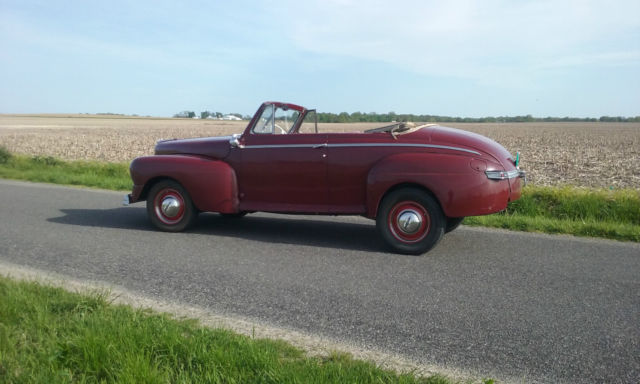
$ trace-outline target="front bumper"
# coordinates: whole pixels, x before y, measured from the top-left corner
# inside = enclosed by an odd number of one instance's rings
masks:
[[[124,206],[142,201],[146,199],[147,198],[141,194],[143,194],[144,186],[142,185],[138,185],[134,184],[133,188],[131,193],[124,196],[122,202]]]

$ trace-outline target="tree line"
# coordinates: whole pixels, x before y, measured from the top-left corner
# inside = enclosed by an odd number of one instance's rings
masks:
[[[381,113],[372,112],[368,113],[356,112],[352,113],[344,112],[338,114],[323,112],[317,114],[319,123],[346,123],[367,122],[371,123],[398,122],[444,122],[467,123],[490,123],[539,122],[640,122],[640,116],[631,117],[613,116],[602,116],[598,118],[554,117],[533,117],[532,115],[518,116],[506,116],[473,118],[469,117],[456,117],[436,115],[396,114],[395,112]],[[183,111],[174,115],[175,118],[194,118],[197,116],[203,120],[210,117],[219,119],[226,115],[231,115],[246,120],[250,120],[252,116],[236,113],[224,114],[220,112],[203,111],[198,114],[194,111]]]
[[[356,112],[352,113],[343,112],[338,114],[330,113],[318,113],[318,122],[327,123],[380,122],[439,122],[474,123],[494,123],[503,122],[507,123],[520,122],[626,122],[640,122],[640,116],[633,117],[609,116],[602,116],[598,118],[553,117],[547,117],[541,118],[530,115],[518,116],[480,117],[481,118],[459,117],[432,115],[398,114],[392,112],[380,114],[375,112],[367,113]]]
[[[234,113],[224,114],[220,112],[203,111],[198,114],[194,111],[187,111],[189,110],[177,113],[172,116],[175,118],[195,118],[197,115],[201,119],[211,118],[215,118],[220,119],[224,116],[228,115],[235,116],[242,119],[246,120],[250,120],[252,116],[244,115],[238,113]]]

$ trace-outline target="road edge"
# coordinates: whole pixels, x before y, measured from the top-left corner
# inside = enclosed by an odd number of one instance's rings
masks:
[[[168,314],[175,318],[197,319],[203,327],[227,329],[252,338],[261,339],[283,340],[305,351],[308,356],[327,356],[334,352],[347,352],[355,359],[369,361],[384,369],[389,369],[401,373],[411,373],[418,376],[444,375],[451,379],[472,383],[482,382],[478,377],[462,370],[415,362],[404,357],[377,350],[364,348],[328,338],[285,328],[260,323],[240,317],[216,313],[204,308],[149,297],[110,283],[77,279],[66,275],[15,264],[0,260],[0,275],[21,281],[30,281],[61,288],[76,293],[107,292],[109,302],[131,306],[135,308],[150,309],[156,312]]]

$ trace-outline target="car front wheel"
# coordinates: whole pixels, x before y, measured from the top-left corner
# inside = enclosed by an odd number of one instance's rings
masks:
[[[183,231],[192,225],[197,217],[197,212],[187,191],[177,182],[170,180],[164,180],[155,184],[149,192],[147,199],[147,212],[152,224],[163,231],[174,232]]]
[[[445,218],[439,205],[435,199],[423,191],[413,188],[403,188],[390,193],[383,199],[379,209],[376,221],[377,230],[390,248],[399,253],[419,255],[428,251],[438,243],[444,234],[446,223]]]

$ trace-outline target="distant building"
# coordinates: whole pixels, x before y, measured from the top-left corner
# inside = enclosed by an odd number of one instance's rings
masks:
[[[222,117],[222,120],[242,120],[242,119],[236,116],[232,115],[226,115]]]

